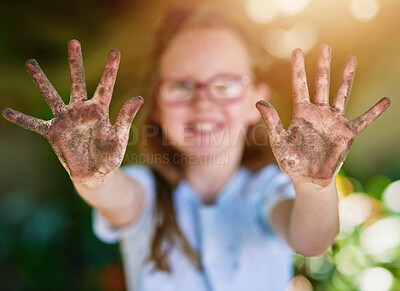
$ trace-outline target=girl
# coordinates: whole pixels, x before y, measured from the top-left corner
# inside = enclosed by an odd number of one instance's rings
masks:
[[[284,129],[275,110],[269,103],[269,88],[257,82],[255,54],[248,35],[239,24],[217,10],[179,10],[167,17],[156,38],[153,84],[144,109],[140,128],[152,130],[139,135],[149,154],[161,156],[148,166],[138,165],[119,168],[125,153],[131,123],[144,99],[134,96],[124,104],[114,125],[110,124],[108,110],[119,64],[120,56],[117,50],[110,51],[104,73],[92,99],[87,99],[80,43],[73,39],[68,46],[71,77],[71,96],[69,105],[65,105],[34,59],[25,65],[55,115],[51,121],[43,121],[9,109],[3,111],[5,118],[46,137],[69,174],[78,192],[95,210],[94,232],[105,242],[121,242],[128,287],[133,290],[284,290],[291,276],[292,250],[307,256],[321,255],[332,243],[338,231],[338,211],[335,176],[343,162],[356,135],[381,114],[391,102],[385,97],[361,117],[350,121],[343,116],[355,72],[356,60],[352,55],[346,61],[341,83],[330,107],[329,100],[330,48],[326,45],[321,47],[317,70],[314,99],[310,101],[304,67],[304,55],[298,48],[292,53],[293,118],[288,130]],[[244,167],[252,158],[262,162],[267,151],[256,154],[251,149],[249,134],[259,121],[260,113],[267,126],[269,142],[279,167],[265,164],[259,169]]]

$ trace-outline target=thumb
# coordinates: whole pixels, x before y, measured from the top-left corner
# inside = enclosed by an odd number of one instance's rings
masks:
[[[143,98],[139,96],[135,96],[126,101],[122,107],[118,115],[115,126],[116,126],[117,131],[119,134],[123,134],[124,132],[128,131],[135,116],[140,107],[144,102]]]
[[[267,126],[270,135],[279,135],[286,131],[285,130],[278,115],[278,114],[273,106],[269,103],[263,100],[261,100],[256,103],[256,106],[260,113]]]

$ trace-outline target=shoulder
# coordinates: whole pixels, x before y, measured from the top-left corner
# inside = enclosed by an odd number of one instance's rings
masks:
[[[290,178],[287,175],[283,174],[279,167],[275,164],[269,164],[260,170],[251,174],[251,178],[249,182],[250,188],[254,191],[265,191],[272,188],[280,188],[283,186],[290,186],[291,184]],[[279,190],[284,190],[283,188]]]
[[[251,174],[252,176],[249,182],[247,190],[251,208],[254,217],[264,229],[270,230],[269,221],[269,216],[272,212],[272,211],[281,201],[289,199],[294,199],[295,193],[293,186],[289,177],[283,173],[277,165],[271,164],[258,171]]]

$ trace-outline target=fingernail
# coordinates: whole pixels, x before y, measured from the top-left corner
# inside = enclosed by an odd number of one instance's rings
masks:
[[[135,96],[135,98],[140,100],[142,104],[145,102],[144,98],[141,96]]]
[[[68,42],[68,46],[80,46],[80,42],[78,40],[74,39],[73,39]]]
[[[391,101],[388,97],[384,97],[383,99],[382,97],[382,101],[386,102],[386,107],[389,107],[391,105]]]
[[[36,60],[34,59],[28,59],[25,64],[25,67],[30,70],[35,69],[38,67],[38,64]]]
[[[112,60],[117,60],[115,59],[119,58],[120,53],[118,49],[114,49],[110,50],[110,53],[109,53]]]
[[[9,119],[14,119],[12,118],[16,115],[15,114],[12,109],[8,108],[5,108],[2,112],[4,118]]]
[[[270,106],[268,102],[267,104],[267,102],[263,100],[259,100],[256,104],[257,108],[260,104],[261,105],[269,108]]]

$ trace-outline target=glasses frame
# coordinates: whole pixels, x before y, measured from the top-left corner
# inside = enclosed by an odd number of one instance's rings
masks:
[[[169,77],[163,78],[159,78],[156,83],[156,96],[158,96],[162,104],[172,107],[192,104],[198,97],[196,93],[199,89],[204,89],[205,94],[208,99],[216,104],[222,104],[224,105],[234,103],[243,98],[244,94],[240,94],[240,96],[236,98],[231,98],[226,100],[215,98],[213,98],[209,84],[217,78],[222,77],[226,77],[235,80],[240,81],[241,84],[245,86],[243,92],[252,82],[252,78],[249,74],[239,75],[240,74],[223,73],[211,77],[204,81],[199,81],[194,78]],[[161,86],[168,81],[189,81],[195,84],[192,95],[188,100],[176,101],[169,102],[164,99],[161,94]]]

